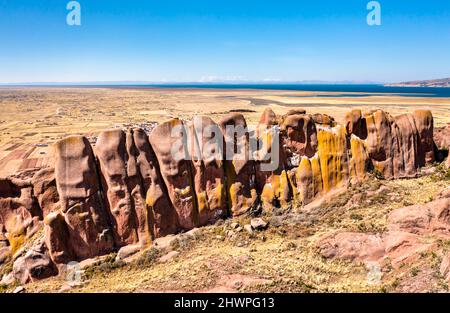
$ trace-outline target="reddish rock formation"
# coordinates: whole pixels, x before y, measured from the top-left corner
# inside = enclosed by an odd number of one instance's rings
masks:
[[[334,119],[331,115],[317,113],[312,115],[312,118],[315,123],[321,125],[325,125],[333,127],[336,124]]]
[[[354,135],[359,138],[363,140],[367,139],[367,125],[366,120],[362,113],[360,109],[354,109],[346,114],[345,119],[345,125],[347,132],[348,136]]]
[[[199,225],[198,209],[193,181],[193,165],[189,153],[189,148],[188,137],[189,131],[184,123],[178,119],[174,119],[157,126],[149,136],[150,142],[153,148],[159,163],[162,176],[164,180],[170,198],[178,216],[178,223],[181,228],[185,230],[189,230]]]
[[[250,145],[250,137],[245,119],[242,114],[234,113],[226,116],[221,120],[219,124],[224,135],[225,141],[225,153],[226,157],[225,166],[225,171],[227,179],[227,185],[228,203],[230,211],[234,216],[246,213],[257,205],[258,198],[256,189],[255,162],[249,157]]]
[[[292,115],[297,115],[306,114],[306,110],[304,109],[291,109],[283,116],[286,117]]]
[[[15,178],[8,178],[4,179],[0,179],[0,229],[3,228],[8,234],[8,239],[10,246],[11,253],[14,254],[21,247],[25,240],[33,235],[38,229],[39,225],[39,221],[42,217],[42,212],[33,194],[33,188],[30,180],[23,180]]]
[[[257,191],[260,196],[263,207],[268,210],[275,206],[279,206],[284,207],[288,206],[292,198],[292,193],[286,169],[286,155],[284,149],[282,148],[283,140],[279,133],[278,121],[281,119],[268,107],[262,115],[256,131],[258,139],[258,159],[256,163],[256,171]]]
[[[55,143],[55,155],[56,159],[55,170],[55,174],[58,192],[60,197],[61,211],[68,226],[69,234],[68,238],[60,238],[61,241],[66,241],[65,246],[71,246],[77,259],[84,259],[104,254],[110,252],[113,247],[113,240],[111,230],[108,224],[108,217],[102,199],[100,192],[100,184],[92,149],[87,139],[80,136],[72,136]],[[48,226],[52,226],[51,222]],[[49,247],[52,252],[52,247]]]
[[[280,127],[281,136],[283,137],[283,148],[285,150],[287,161],[287,167],[292,168],[298,166],[302,156],[312,157],[317,153],[318,143],[316,126],[311,116],[307,115],[298,115],[290,115],[285,118],[282,125]]]
[[[47,248],[42,240],[41,242],[36,244],[22,256],[17,259],[14,263],[13,268],[13,272],[14,278],[23,284],[30,282],[47,278],[55,275],[58,273],[56,267],[49,256]]]
[[[149,215],[147,218],[149,224],[153,223],[153,233],[154,237],[159,237],[175,233],[178,228],[178,219],[177,214],[169,198],[167,190],[160,172],[159,165],[155,154],[150,144],[147,136],[142,129],[135,129],[133,132],[134,141],[136,149],[136,163],[142,178],[142,182],[146,195],[146,201],[147,211]]]
[[[450,124],[447,124],[447,126],[435,129],[433,136],[435,142],[438,149],[445,149],[450,150]]]
[[[450,191],[442,194],[439,198],[429,203],[422,205],[417,205],[394,210],[390,215],[388,219],[388,232],[381,234],[375,234],[344,232],[339,232],[325,235],[318,240],[316,244],[320,254],[326,258],[333,258],[344,259],[352,261],[369,262],[375,261],[381,264],[388,260],[394,268],[399,268],[403,264],[414,261],[419,257],[421,253],[425,252],[436,246],[436,241],[431,241],[430,238],[435,238],[450,239]]]
[[[394,178],[411,177],[415,176],[419,167],[423,166],[427,163],[434,161],[433,128],[433,120],[431,112],[422,110],[416,111],[412,114],[404,114],[394,118],[379,109],[365,116],[368,133],[366,144],[369,156],[376,171],[388,179]]]
[[[118,129],[101,132],[99,136],[96,145],[95,153],[98,159],[100,176],[103,188],[103,192],[107,200],[105,204],[110,217],[110,221],[113,225],[115,244],[120,247],[125,245],[137,243],[139,239],[138,231],[139,223],[137,216],[137,211],[146,210],[144,197],[142,193],[142,188],[138,189],[134,197],[130,194],[132,193],[131,184],[136,185],[140,183],[135,181],[136,171],[136,165],[135,156],[129,155],[127,147],[133,147],[132,134],[130,139],[123,131]],[[148,214],[139,212],[145,217]],[[130,171],[133,176],[128,176]]]
[[[39,205],[42,210],[43,217],[54,211],[59,210],[60,206],[59,201],[59,196],[56,185],[56,181],[54,172],[54,168],[44,168],[36,173],[32,178],[31,183],[33,187],[33,193],[37,199]]]
[[[24,253],[16,266],[17,277],[24,282],[52,273],[52,262],[60,264],[105,254],[127,245],[146,246],[155,238],[214,222],[230,213],[235,216],[249,212],[260,204],[268,210],[275,206],[287,207],[293,199],[305,206],[333,189],[363,182],[371,170],[389,179],[416,176],[419,168],[435,160],[433,137],[433,118],[430,112],[422,110],[394,117],[380,110],[363,115],[360,110],[354,110],[345,117],[345,125],[337,125],[332,117],[324,114],[307,115],[304,110],[294,110],[280,118],[270,109],[266,109],[261,117],[255,140],[242,115],[235,113],[224,117],[218,125],[209,117],[199,117],[188,123],[175,119],[157,126],[148,137],[142,129],[106,131],[100,134],[96,146],[97,161],[87,139],[80,136],[69,137],[55,144],[55,169],[50,168],[24,173],[0,180],[0,263],[18,251],[31,236],[45,224],[45,249]],[[399,263],[431,247],[422,240],[424,235],[450,237],[449,198],[443,194],[441,198],[423,206],[414,206],[392,212],[389,218],[389,231],[381,235],[348,234],[342,233],[323,239],[320,246],[323,256],[363,260],[379,260],[389,256]],[[447,145],[446,129],[438,131],[435,139],[439,147]],[[223,147],[219,144],[223,135]]]
[[[224,154],[224,145],[222,132],[218,125],[210,118],[204,117],[195,117],[189,125],[189,129],[192,139],[190,148],[193,164],[193,178],[198,207],[199,221],[200,225],[204,225],[215,222],[219,218],[226,216],[227,212],[225,171],[223,166]]]

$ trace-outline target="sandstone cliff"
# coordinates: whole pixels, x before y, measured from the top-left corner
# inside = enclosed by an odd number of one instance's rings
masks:
[[[24,282],[53,275],[66,263],[109,253],[127,245],[148,246],[157,238],[212,223],[221,218],[295,204],[299,206],[306,205],[335,189],[363,182],[371,171],[384,179],[408,178],[416,176],[420,168],[435,160],[435,144],[433,140],[433,117],[430,111],[419,111],[394,117],[380,110],[364,114],[358,110],[351,110],[342,126],[328,115],[318,114],[311,115],[302,110],[296,110],[279,117],[270,108],[262,115],[256,135],[257,149],[255,158],[250,157],[253,135],[247,130],[244,115],[234,113],[226,116],[217,124],[207,116],[188,121],[174,119],[159,125],[148,135],[142,130],[107,130],[101,133],[94,148],[83,136],[72,136],[55,143],[55,166],[28,175],[28,179],[11,177],[0,180],[0,238],[4,238],[0,247],[0,256],[17,258],[29,256],[24,270],[17,270],[17,278]],[[217,133],[223,138],[222,149],[214,148],[205,155]],[[43,240],[31,249],[20,249],[36,234]],[[274,158],[278,160],[276,168],[267,170],[265,166]],[[241,127],[242,132],[228,133],[227,126]],[[39,255],[34,263],[29,251]],[[184,144],[177,146],[178,139]]]

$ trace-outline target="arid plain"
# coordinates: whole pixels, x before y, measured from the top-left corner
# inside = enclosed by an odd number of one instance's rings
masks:
[[[115,127],[151,126],[153,122],[162,122],[172,117],[188,119],[195,115],[207,115],[217,121],[224,115],[230,112],[242,112],[249,125],[256,125],[265,108],[270,107],[278,114],[283,114],[293,108],[304,108],[309,113],[324,113],[332,116],[340,123],[347,112],[354,108],[359,108],[366,112],[375,109],[382,109],[394,115],[411,112],[422,107],[433,111],[435,127],[445,126],[450,120],[450,98],[440,98],[424,97],[420,95],[407,97],[395,94],[362,94],[354,93],[290,91],[238,89],[139,88],[45,87],[2,87],[0,91],[0,176],[6,176],[21,170],[45,165],[51,161],[52,143],[70,134],[81,134],[87,136],[93,142],[100,131]]]
[[[442,164],[436,162],[421,169],[413,179],[385,180],[370,172],[367,181],[353,185],[343,193],[333,193],[309,208],[294,205],[262,213],[261,217],[268,222],[269,228],[259,231],[246,232],[242,226],[251,224],[252,216],[245,215],[217,222],[189,233],[165,237],[166,248],[150,248],[132,256],[125,262],[115,253],[80,262],[82,273],[81,282],[72,283],[64,274],[24,285],[26,292],[227,292],[328,292],[332,291],[415,292],[433,291],[448,292],[450,277],[450,241],[433,233],[423,237],[408,233],[401,236],[390,236],[389,229],[393,227],[391,217],[410,205],[434,206],[445,201],[442,196],[450,186],[450,171]],[[440,98],[386,94],[346,94],[324,92],[282,91],[275,90],[150,88],[35,87],[23,88],[0,87],[0,178],[25,170],[54,166],[53,143],[71,134],[83,134],[94,146],[99,132],[109,128],[127,128],[137,126],[147,129],[172,117],[189,119],[195,115],[206,115],[217,121],[229,112],[242,112],[249,125],[256,125],[267,106],[281,116],[292,109],[301,108],[311,114],[320,113],[332,115],[340,124],[351,109],[360,109],[365,112],[380,108],[393,115],[412,112],[418,109],[432,110],[436,129],[450,123],[450,98]],[[374,270],[357,257],[353,260],[334,258],[322,243],[323,236],[344,231],[353,240],[377,239],[394,240],[394,248],[389,248],[381,268]],[[6,278],[13,271],[14,257],[0,267],[0,277]],[[17,288],[24,288],[16,282],[0,285],[0,291],[11,292]],[[397,240],[402,248],[400,254],[395,247]],[[32,239],[25,246],[33,244]]]

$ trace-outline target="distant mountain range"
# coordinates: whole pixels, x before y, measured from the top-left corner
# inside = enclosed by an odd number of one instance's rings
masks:
[[[400,87],[450,87],[450,78],[445,78],[441,79],[426,80],[418,81],[402,82],[398,83],[388,84],[385,86]]]
[[[312,80],[294,81],[272,80],[267,79],[265,80],[235,80],[191,81],[193,82],[183,81],[178,82],[176,81],[98,81],[76,82],[16,82],[12,83],[4,82],[0,82],[0,86],[117,86],[145,86],[147,85],[152,86],[197,85],[201,86],[218,85],[383,85],[383,82],[367,81],[330,81]]]

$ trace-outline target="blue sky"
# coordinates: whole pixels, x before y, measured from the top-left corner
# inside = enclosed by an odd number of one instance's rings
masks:
[[[366,22],[368,0],[285,0],[86,0],[81,0],[81,26],[67,26],[66,21],[66,0],[0,0],[0,82],[70,82],[93,81],[165,81],[169,82],[222,81],[238,80],[247,81],[289,81],[312,80],[335,81],[378,81],[383,82],[450,77],[450,0],[379,0],[382,7],[382,25],[369,27]]]

